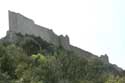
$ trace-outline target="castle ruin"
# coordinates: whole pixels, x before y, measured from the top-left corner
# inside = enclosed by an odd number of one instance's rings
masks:
[[[7,40],[12,42],[16,40],[13,40],[17,38],[16,37],[15,33],[21,33],[23,35],[32,35],[36,37],[39,37],[45,41],[58,47],[60,46],[67,50],[71,51],[78,55],[79,56],[85,57],[87,59],[91,58],[93,59],[98,58],[98,57],[91,53],[87,51],[81,49],[72,45],[70,45],[69,38],[70,37],[61,35],[60,36],[56,35],[53,31],[44,27],[38,25],[34,23],[34,21],[18,13],[17,13],[10,11],[9,12],[9,31],[6,33],[8,34],[6,39],[9,39]],[[103,60],[103,57],[102,58]]]
[[[17,13],[10,11],[9,12],[9,32],[14,33],[21,33],[23,35],[27,35],[25,34],[32,35],[38,37],[39,37],[47,42],[52,44],[56,46],[61,46],[66,49],[70,49],[69,38],[70,37],[66,36],[65,37],[61,35],[62,36],[57,36],[53,31],[44,27],[38,25],[34,23],[34,21],[18,13]]]

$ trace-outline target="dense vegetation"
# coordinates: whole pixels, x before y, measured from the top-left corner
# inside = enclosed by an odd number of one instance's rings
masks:
[[[0,44],[0,83],[125,83],[125,78],[123,74],[115,73],[117,72],[112,69],[112,65],[109,65],[105,64],[99,60],[98,59],[89,61],[84,58],[81,57],[76,55],[75,53],[71,51],[67,51],[61,47],[57,48],[52,45],[47,43],[39,38],[27,37],[25,37],[21,36],[19,40],[15,43],[3,42]]]

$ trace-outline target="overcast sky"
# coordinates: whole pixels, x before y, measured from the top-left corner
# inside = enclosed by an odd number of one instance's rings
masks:
[[[70,38],[70,42],[71,44],[81,48],[99,56],[102,54],[107,54],[111,63],[116,64],[120,67],[124,68],[125,69],[125,22],[125,0],[1,0],[0,3],[0,38],[5,36],[6,32],[9,28],[8,21],[8,10],[14,11],[22,14],[34,20],[36,22],[35,23],[48,28],[53,29],[54,32],[59,35],[61,34],[65,35],[67,34]]]

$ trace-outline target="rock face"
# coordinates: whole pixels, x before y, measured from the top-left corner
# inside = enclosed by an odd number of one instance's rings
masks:
[[[23,35],[27,35],[25,34],[36,36],[41,38],[49,43],[51,43],[55,45],[56,46],[61,46],[66,49],[70,49],[70,45],[68,36],[64,37],[65,36],[58,36],[51,30],[44,27],[38,25],[34,23],[34,21],[26,17],[25,17],[22,15],[21,14],[10,11],[9,12],[9,32],[7,33],[21,33]]]

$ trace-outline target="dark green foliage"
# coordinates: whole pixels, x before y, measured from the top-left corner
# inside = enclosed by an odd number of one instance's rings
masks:
[[[118,71],[114,69],[112,65],[108,64],[104,64],[102,61],[97,58],[97,59],[88,60],[80,56],[77,56],[74,52],[70,51],[68,51],[60,47],[61,48],[58,48],[44,41],[38,37],[28,36],[23,36],[19,34],[16,35],[20,36],[18,41],[15,43],[1,43],[0,46],[0,83],[124,83],[125,77],[123,76],[125,75],[118,72]]]
[[[1,49],[0,53],[1,57],[0,58],[0,69],[2,73],[6,73],[7,71],[7,74],[11,76],[12,78],[15,77],[14,74],[15,65],[13,61],[14,61],[14,58],[9,55],[9,52],[7,52],[8,50],[4,48],[6,47],[2,46],[1,47],[0,51]]]
[[[22,48],[24,49],[25,53],[27,53],[27,55],[31,56],[31,54],[34,54],[39,53],[41,48],[40,48],[39,44],[36,44],[38,43],[31,39],[26,38],[28,39],[25,39],[21,41],[19,42],[21,43],[19,43]]]
[[[15,43],[16,45],[22,48],[23,48],[24,52],[28,55],[31,56],[32,54],[43,53],[47,55],[49,54],[53,54],[57,49],[54,45],[50,44],[43,40],[39,37],[35,37],[31,35],[26,35],[24,36],[18,33],[18,35],[17,33],[18,39]]]

